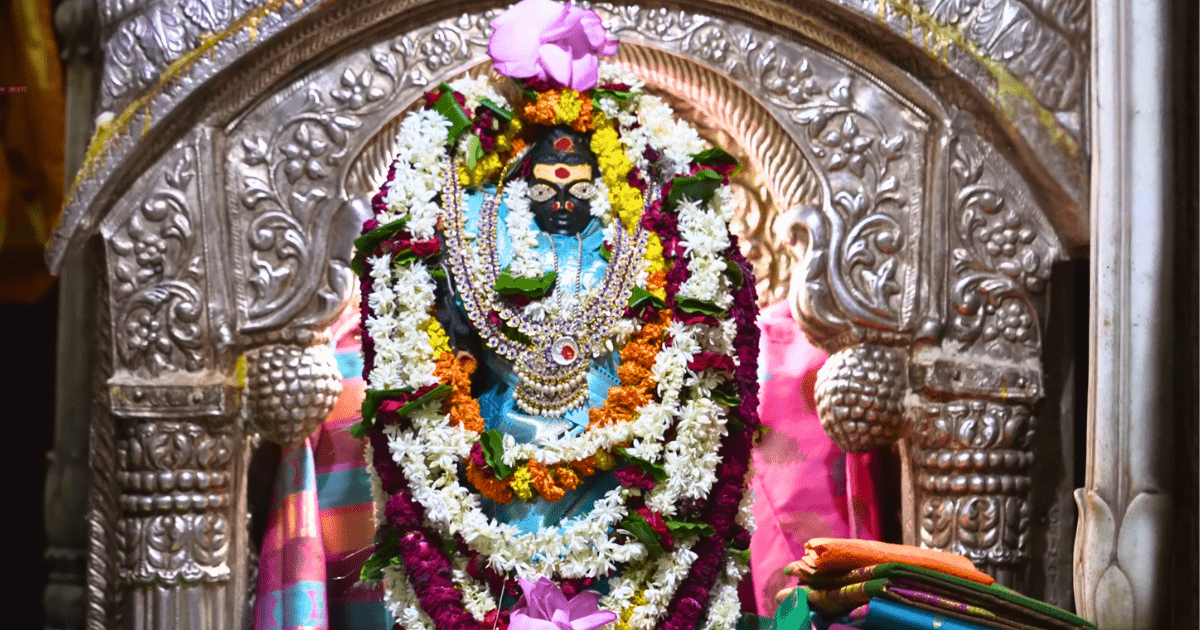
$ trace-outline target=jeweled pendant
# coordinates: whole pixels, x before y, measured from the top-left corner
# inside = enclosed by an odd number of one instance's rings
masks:
[[[579,356],[579,350],[577,342],[571,337],[564,336],[555,340],[549,349],[550,359],[555,363],[562,366],[570,365],[576,361]]]

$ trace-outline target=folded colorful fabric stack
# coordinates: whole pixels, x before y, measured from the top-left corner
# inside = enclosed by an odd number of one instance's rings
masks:
[[[1092,624],[1072,614],[993,583],[993,578],[977,570],[968,558],[960,555],[908,546],[857,540],[815,539],[806,544],[806,557],[789,565],[784,572],[798,577],[806,591],[814,629],[822,630],[851,627],[879,630],[914,630],[932,628],[943,630],[1071,630],[1094,629]],[[798,630],[778,626],[776,630]]]

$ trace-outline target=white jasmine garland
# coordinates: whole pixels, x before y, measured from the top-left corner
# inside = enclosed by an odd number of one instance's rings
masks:
[[[395,621],[405,628],[418,628],[424,630],[436,630],[433,622],[426,612],[420,608],[419,601],[403,570],[390,566],[384,566],[383,571],[383,582],[385,593],[384,601],[388,603],[388,607]]]
[[[478,492],[460,482],[460,470],[479,434],[452,425],[436,404],[413,411],[406,425],[384,427],[389,454],[406,478],[414,501],[424,509],[425,524],[445,540],[457,535],[491,569],[530,579],[602,578],[621,565],[624,573],[609,577],[610,593],[600,599],[600,609],[630,612],[629,625],[635,630],[654,628],[697,557],[691,548],[696,537],[676,538],[674,550],[650,561],[644,546],[633,537],[621,543],[611,535],[629,515],[629,499],[641,494],[650,508],[670,517],[684,500],[707,498],[715,481],[719,446],[726,431],[726,407],[711,400],[711,391],[727,378],[711,370],[695,373],[687,364],[703,350],[734,357],[735,321],[723,320],[718,325],[670,323],[651,372],[659,398],[640,407],[632,421],[563,436],[538,445],[516,443],[511,435],[503,435],[503,461],[513,467],[532,460],[548,466],[573,462],[628,442],[630,455],[661,464],[668,477],[650,492],[619,486],[602,496],[587,515],[529,534],[485,515]],[[367,382],[372,389],[417,388],[438,383],[429,335],[423,329],[435,307],[433,278],[419,259],[396,265],[390,255],[368,257],[372,287],[364,328],[375,344],[375,362]],[[434,238],[442,210],[436,201],[445,175],[452,166],[446,148],[448,121],[435,111],[420,111],[405,117],[397,137],[396,173],[384,196],[386,211],[375,218],[382,224],[405,217],[406,228],[417,240]],[[597,107],[620,125],[621,142],[628,158],[646,174],[655,169],[666,177],[687,173],[691,155],[706,149],[704,141],[659,98],[639,93],[623,102],[601,95]],[[722,187],[707,204],[686,201],[676,209],[689,273],[678,294],[727,306],[732,301],[722,253],[730,245],[725,226],[733,210],[733,193]],[[513,250],[510,274],[531,278],[543,274],[525,181],[509,181],[503,194],[509,212],[504,224]],[[401,568],[384,568],[384,583],[390,610],[403,627],[434,629]],[[713,592],[705,627],[727,628],[736,623],[738,560],[731,557]],[[467,557],[452,558],[453,581],[461,588],[464,608],[479,622],[496,606],[485,584],[466,574]],[[524,308],[533,317],[562,317],[595,297],[596,286],[580,292],[559,291]],[[483,76],[456,80],[449,85],[465,95],[469,113],[486,98],[505,108],[508,104]],[[597,178],[591,213],[604,219],[606,241],[618,228],[602,178]],[[605,63],[600,67],[601,83],[626,83],[637,93],[642,83],[619,64]],[[642,327],[639,320],[621,319],[611,345],[595,356],[617,351]],[[371,446],[367,447],[377,522],[382,522],[387,499],[374,469]],[[739,507],[738,525],[753,527],[748,491]],[[636,285],[646,288],[648,262],[639,262]],[[644,157],[648,146],[663,157],[654,165]],[[472,267],[481,271],[476,247]],[[664,436],[674,427],[675,438],[667,443]],[[639,592],[646,603],[632,607]]]
[[[534,216],[530,208],[530,201],[528,195],[528,183],[522,180],[516,180],[509,183],[505,188],[503,195],[508,212],[505,222],[506,230],[512,250],[512,260],[509,267],[510,274],[516,277],[541,278],[545,272],[540,258],[535,250],[538,244],[537,232],[533,230]]]

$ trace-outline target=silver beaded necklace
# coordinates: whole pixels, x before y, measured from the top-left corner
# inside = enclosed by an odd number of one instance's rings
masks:
[[[493,289],[501,272],[497,242],[500,187],[481,204],[478,237],[471,243],[467,239],[464,192],[457,179],[457,164],[452,162],[442,188],[446,250],[450,271],[469,319],[490,349],[512,362],[519,381],[515,394],[516,405],[522,412],[557,419],[571,410],[585,407],[588,401],[587,375],[591,357],[600,355],[607,341],[615,334],[614,325],[624,314],[647,242],[648,233],[640,224],[632,235],[624,229],[616,229],[610,259],[595,296],[579,303],[572,313],[558,313],[539,321],[509,303]],[[577,297],[582,291],[582,237],[576,234],[580,255],[575,289]],[[557,250],[551,237],[556,271],[559,265]]]

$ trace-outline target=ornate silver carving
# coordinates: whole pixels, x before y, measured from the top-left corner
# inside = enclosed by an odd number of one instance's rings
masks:
[[[1009,571],[1028,561],[1030,469],[1033,455],[1030,449],[1035,423],[1029,405],[966,400],[945,403],[923,400],[911,410],[913,455],[911,461],[915,476],[915,501],[920,524],[919,541],[922,545],[961,553],[989,572]]]
[[[285,446],[295,446],[318,428],[332,410],[341,391],[340,375],[331,350],[327,344],[304,346],[273,344],[252,349],[245,355],[247,384],[245,410],[251,422],[255,424],[267,439]]]
[[[1033,298],[1044,293],[1052,262],[1061,256],[1054,239],[1044,236],[1053,233],[1038,221],[1031,201],[1016,190],[1007,194],[999,187],[992,165],[985,165],[985,155],[971,140],[957,139],[952,142],[951,170],[956,186],[953,215],[954,237],[950,263],[954,278],[950,292],[953,315],[947,332],[965,348],[975,346],[989,358],[1018,362],[1037,358],[1040,351],[1039,309]]]
[[[1027,404],[1040,397],[1037,281],[1059,252],[1039,205],[1074,247],[1086,241],[1086,219],[1079,211],[1086,154],[1066,150],[1062,130],[1082,147],[1079,59],[1086,59],[1087,5],[1077,0],[951,2],[825,0],[824,8],[730,0],[686,10],[596,4],[620,37],[701,62],[692,65],[746,90],[746,101],[773,114],[777,127],[738,128],[747,155],[764,169],[742,187],[745,199],[803,209],[813,226],[806,251],[825,253],[808,282],[827,292],[813,331],[829,349],[873,346],[900,362],[914,389],[957,403],[960,398]],[[185,422],[212,428],[205,415],[228,417],[233,358],[247,346],[286,346],[285,355],[312,344],[245,336],[319,326],[335,314],[352,285],[345,267],[366,194],[380,173],[353,161],[384,163],[390,153],[371,137],[386,135],[401,109],[430,83],[481,60],[490,11],[460,13],[463,6],[415,0],[332,3],[106,0],[102,7],[107,56],[103,111],[114,115],[136,96],[145,97],[79,183],[48,256],[53,265],[104,217],[115,308],[111,327],[118,376],[101,389],[121,414],[141,422]],[[930,518],[964,519],[973,549],[1021,530],[1016,494],[954,495],[933,485]],[[177,610],[191,586],[127,589],[136,624],[153,624],[157,608]],[[192,517],[216,512],[188,498],[183,510],[137,515],[140,539],[152,518],[162,536],[214,525]],[[988,146],[965,139],[1000,134],[1038,193],[1039,204]],[[957,107],[973,112],[985,123],[957,133],[960,149],[940,127]],[[887,28],[918,45],[878,51],[901,64],[899,68],[866,48]],[[229,515],[224,522],[226,564],[236,582],[239,528]],[[869,17],[852,36],[812,16],[822,12]],[[171,144],[200,119],[214,140],[187,150]],[[93,559],[113,521],[97,507],[93,524]],[[358,43],[363,33],[381,34],[384,22],[406,25],[406,34]],[[227,283],[235,294],[236,321],[227,325],[220,310]],[[746,222],[752,248],[768,238],[762,217]],[[782,259],[764,251],[755,263],[784,278]],[[963,176],[951,175],[948,147],[963,152]],[[218,33],[201,55],[190,55],[209,26]],[[830,392],[847,391],[854,374],[830,381]],[[211,606],[223,597],[212,584],[203,600]],[[716,133],[737,116],[718,111]],[[708,11],[739,15],[739,23],[702,14]],[[216,154],[223,169],[195,168]],[[298,422],[310,423],[320,405],[310,406]],[[129,476],[127,497],[144,497]],[[160,170],[154,161],[165,152],[171,168]],[[1033,229],[1036,240],[1022,243],[1022,228]],[[301,67],[314,69],[280,88]],[[943,80],[945,67],[966,80]],[[979,191],[996,190],[1001,206]],[[303,15],[304,28],[283,29]],[[1040,257],[1030,265],[1022,245]],[[172,567],[169,550],[156,561]],[[232,33],[218,31],[246,17]],[[955,247],[965,256],[942,260]],[[950,104],[940,104],[923,80]]]
[[[223,419],[204,423],[155,420],[128,422],[117,444],[118,470],[117,481],[122,491],[120,502],[123,515],[116,528],[122,580],[136,584],[178,584],[184,582],[226,582],[230,576],[228,561],[229,542],[230,472],[234,442],[231,421]]]
[[[113,411],[127,417],[195,417],[209,415],[227,415],[234,411],[237,398],[233,384],[223,382],[212,384],[199,383],[192,385],[112,384],[109,394]]]
[[[1078,210],[1083,197],[1085,156],[1077,147],[1087,145],[1078,129],[1082,129],[1081,74],[1086,58],[1087,4],[1079,0],[1063,0],[1034,9],[1021,0],[965,2],[951,16],[935,6],[936,17],[916,2],[892,0],[864,4],[842,0],[827,0],[833,13],[857,13],[882,26],[915,43],[911,58],[899,53],[895,56],[938,85],[936,74],[924,66],[947,66],[974,85],[975,95],[964,99],[955,88],[944,91],[961,106],[977,110],[989,102],[1002,105],[980,112],[1015,128],[1014,137],[1033,148],[1028,154],[1044,161],[1049,172],[1042,183],[1065,191],[1064,207],[1056,211],[1056,222],[1073,248],[1086,241],[1086,216]],[[146,126],[148,138],[183,100],[236,60],[245,61],[265,41],[319,5],[308,3],[236,3],[229,12],[228,29],[205,41],[206,51],[164,75],[167,65],[188,55],[199,42],[200,26],[223,21],[226,12],[219,0],[184,0],[182,5],[148,2],[107,2],[100,13],[113,34],[107,44],[106,74],[113,77],[108,93],[123,93],[119,103],[109,96],[103,109],[114,115],[135,92],[126,85],[145,85],[144,101],[120,127],[118,135]],[[708,61],[716,70],[735,76],[742,48],[717,28],[722,22],[696,13],[595,4],[626,40],[645,42]],[[320,50],[378,22],[431,2],[419,0],[383,3],[360,0],[355,7],[324,10],[308,29],[291,31],[281,49]],[[95,225],[96,217],[84,215],[106,180],[132,166],[130,150],[139,142],[114,142],[97,155],[67,206],[62,229],[47,252],[51,268],[57,268],[68,242]],[[862,56],[862,44],[792,7],[737,0],[721,3],[744,11],[747,21],[765,20],[814,40],[844,56]],[[231,116],[296,65],[311,60],[310,52],[282,61],[277,54],[262,54],[257,63],[244,64],[241,73],[223,80],[231,88],[219,88],[213,106]],[[463,36],[478,39],[489,13],[465,15],[440,35],[406,50],[422,56],[406,69],[436,70],[461,59],[452,53],[463,48]],[[183,31],[182,45],[165,41],[166,34]],[[1074,150],[1062,141],[1061,129],[1074,138]],[[142,79],[134,79],[134,68],[147,68]],[[686,37],[674,38],[683,27],[692,28]],[[866,65],[878,65],[878,59],[869,58]],[[768,87],[759,83],[753,93]],[[931,45],[934,56],[923,53]]]
[[[112,298],[120,306],[114,318],[116,348],[122,370],[135,377],[152,378],[168,372],[201,372],[212,358],[206,351],[205,303],[201,291],[203,268],[198,240],[197,219],[191,202],[198,194],[199,185],[196,181],[196,151],[190,146],[178,153],[173,163],[163,173],[160,185],[147,194],[108,240]]]
[[[872,345],[855,345],[841,350],[831,355],[818,371],[815,392],[818,413],[824,430],[842,450],[849,452],[865,452],[877,447],[891,443],[900,437],[904,411],[902,400],[907,390],[905,371],[907,359],[903,352],[891,347]]]

